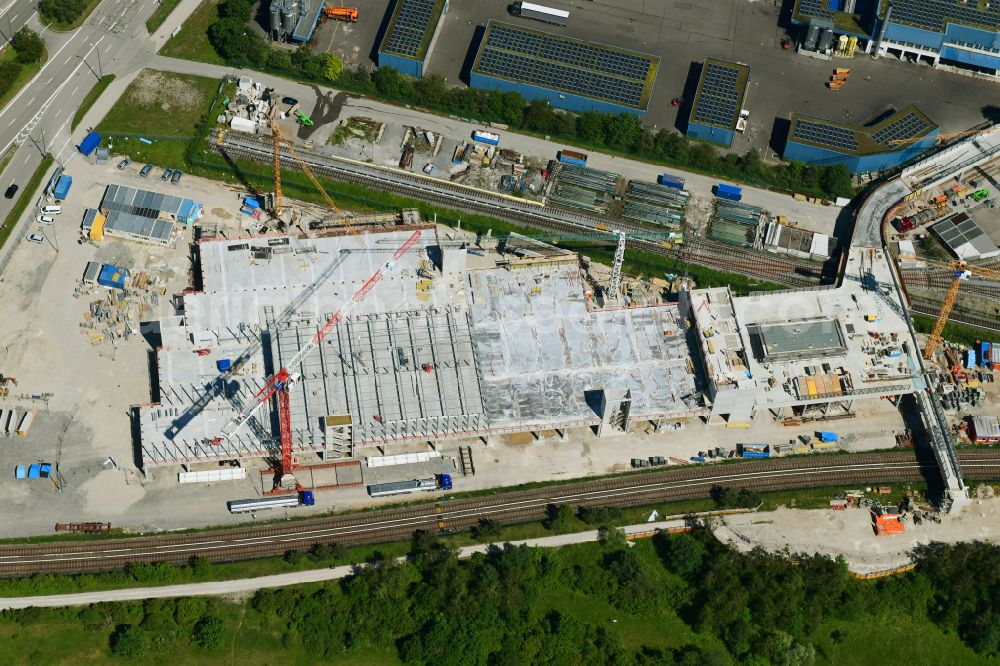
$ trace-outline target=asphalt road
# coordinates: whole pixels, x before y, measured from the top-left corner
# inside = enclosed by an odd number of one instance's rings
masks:
[[[361,564],[356,564],[251,578],[197,583],[67,594],[24,597],[0,598],[0,610],[34,607],[58,607],[86,605],[95,603],[193,596],[218,596],[250,593],[262,589],[342,579],[352,574]],[[513,545],[525,545],[537,547],[557,547],[599,540],[599,531],[592,530],[583,532],[509,542]],[[667,529],[684,527],[686,518],[669,520],[621,527],[627,535],[643,533],[658,529]],[[502,544],[478,544],[459,548],[459,558],[467,558],[476,553],[485,553],[490,548]]]
[[[0,33],[6,35],[11,28],[15,31],[24,25],[40,33],[45,39],[49,57],[42,69],[0,112],[0,156],[12,146],[17,146],[15,156],[2,175],[2,190],[14,182],[23,188],[47,151],[62,164],[68,159],[87,128],[81,127],[71,134],[70,123],[76,110],[101,75],[112,73],[121,76],[142,67],[155,54],[154,41],[147,34],[143,24],[158,4],[155,0],[104,0],[81,27],[69,33],[54,33],[41,24],[30,0],[8,0],[9,5],[0,5]],[[0,198],[0,220],[5,218],[16,201]]]

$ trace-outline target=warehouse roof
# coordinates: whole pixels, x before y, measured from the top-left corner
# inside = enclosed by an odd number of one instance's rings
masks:
[[[749,67],[743,64],[708,58],[704,62],[691,114],[690,122],[717,127],[729,130],[735,130],[746,92],[749,76]]]
[[[903,109],[885,117],[873,125],[860,125],[833,121],[797,113],[791,113],[788,141],[820,148],[848,155],[866,155],[904,150],[915,140],[931,135],[940,128],[912,104]]]
[[[948,23],[956,23],[991,31],[1000,30],[1000,3],[981,0],[894,0],[892,9],[891,22],[943,33]]]
[[[792,13],[793,19],[805,23],[819,23],[822,27],[824,23],[829,27],[834,27],[838,30],[860,35],[868,35],[870,31],[870,24],[864,25],[866,17],[830,8],[832,3],[842,7],[842,3],[833,3],[829,0],[796,0]]]
[[[118,185],[112,184],[107,187],[99,209],[110,211],[117,211],[147,218],[168,217],[187,222],[193,221],[200,214],[201,204],[188,199],[175,196]]]
[[[103,228],[105,234],[130,237],[139,240],[161,244],[168,244],[172,237],[175,226],[173,222],[157,218],[153,218],[112,210],[108,215]]]
[[[994,241],[964,212],[960,212],[932,225],[931,229],[957,258],[964,260],[970,260],[990,258],[1000,255],[1000,249]]]
[[[551,89],[556,91],[585,97],[640,110],[646,110],[659,64],[659,57],[615,47],[571,38],[490,20],[471,70],[478,74]]]
[[[435,32],[445,6],[445,0],[397,0],[383,39],[378,49],[379,53],[385,53],[415,60],[423,60]]]

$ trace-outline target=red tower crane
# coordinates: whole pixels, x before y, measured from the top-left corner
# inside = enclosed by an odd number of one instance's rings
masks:
[[[398,260],[417,243],[421,236],[419,228],[357,290],[350,299],[334,313],[308,343],[301,348],[292,359],[269,379],[263,388],[246,403],[241,411],[221,430],[225,439],[233,436],[257,411],[262,405],[277,395],[281,453],[279,467],[276,471],[276,482],[273,492],[282,490],[294,483],[297,488],[298,484],[292,475],[294,468],[291,435],[290,395],[289,390],[298,378],[296,370],[300,365],[322,342],[387,273],[393,271]]]

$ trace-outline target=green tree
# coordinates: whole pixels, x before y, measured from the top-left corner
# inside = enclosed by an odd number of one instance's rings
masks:
[[[227,629],[224,622],[220,617],[214,615],[210,615],[201,619],[195,626],[192,636],[196,643],[203,648],[210,650],[214,650],[220,647],[225,643],[227,636]]]
[[[586,112],[579,115],[577,119],[577,135],[587,141],[599,145],[605,143],[605,126],[603,118],[600,113],[592,112]]]
[[[657,536],[657,545],[664,564],[670,571],[684,578],[690,578],[699,571],[707,553],[704,544],[698,539],[690,534],[682,533],[675,535],[663,535]]]
[[[524,118],[523,123],[527,128],[538,131],[548,133],[554,132],[558,126],[558,120],[550,104],[544,100],[532,100],[528,105],[524,113]]]
[[[333,82],[339,80],[344,68],[343,60],[339,56],[332,54],[325,54],[323,57],[324,61],[323,66],[323,73],[325,78],[329,81]]]
[[[22,67],[20,63],[15,60],[13,61],[6,61],[0,64],[0,90],[6,90],[13,86],[14,81],[18,76]]]
[[[821,186],[824,192],[829,196],[834,198],[840,196],[851,197],[853,190],[853,180],[852,175],[849,170],[845,165],[839,164],[826,167],[821,178]]]
[[[501,524],[496,520],[488,518],[482,518],[477,525],[472,528],[472,533],[475,538],[479,540],[485,540],[492,539],[500,535],[501,531]]]
[[[137,625],[119,625],[110,637],[110,648],[113,655],[129,658],[137,658],[146,654],[149,649],[149,640],[146,631]]]
[[[11,38],[11,44],[16,52],[18,62],[26,64],[40,61],[44,53],[44,42],[38,34],[27,28],[22,28]]]
[[[555,531],[565,531],[572,525],[573,515],[573,510],[568,504],[549,504],[546,509],[547,515],[542,524],[548,529]]]

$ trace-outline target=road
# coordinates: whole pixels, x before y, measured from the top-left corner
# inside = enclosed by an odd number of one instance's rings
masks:
[[[263,589],[310,583],[315,583],[341,579],[351,575],[362,563],[251,578],[151,587],[121,589],[69,594],[22,597],[0,598],[0,610],[40,607],[58,607],[88,605],[94,603],[195,596],[216,596],[248,594]],[[589,531],[507,542],[515,546],[525,545],[534,547],[551,548],[596,541],[601,537],[598,529]],[[658,530],[684,528],[688,519],[683,516],[673,519],[620,527],[628,535],[643,534]],[[486,553],[490,548],[499,547],[504,543],[488,543],[461,547],[458,552],[459,558],[467,558],[477,553]]]

